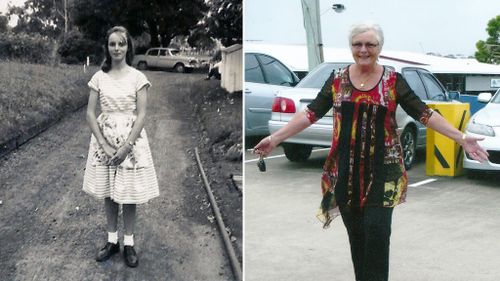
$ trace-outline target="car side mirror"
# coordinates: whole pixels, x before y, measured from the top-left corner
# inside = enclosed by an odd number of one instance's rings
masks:
[[[458,91],[450,91],[449,94],[450,99],[455,100],[460,100],[460,92]]]
[[[492,94],[487,92],[483,92],[485,93],[480,93],[477,98],[478,102],[484,103],[488,103],[490,100],[492,96]]]

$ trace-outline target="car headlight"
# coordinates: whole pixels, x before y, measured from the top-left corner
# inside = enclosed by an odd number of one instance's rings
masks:
[[[492,127],[487,125],[475,123],[473,121],[469,123],[466,129],[469,132],[481,135],[490,136],[495,136],[495,133]]]

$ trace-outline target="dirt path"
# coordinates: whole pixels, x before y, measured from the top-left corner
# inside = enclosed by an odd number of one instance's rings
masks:
[[[190,114],[179,114],[175,103],[182,101],[181,95],[189,94],[191,84],[203,78],[201,74],[186,75],[164,72],[146,72],[153,85],[149,93],[147,122],[146,126],[160,186],[160,196],[147,204],[139,206],[135,238],[140,264],[138,268],[132,269],[126,267],[120,254],[103,263],[97,263],[94,259],[97,249],[106,241],[105,220],[102,202],[95,200],[81,191],[84,169],[90,136],[90,131],[86,125],[84,109],[79,110],[12,153],[0,160],[0,220],[0,240],[2,244],[0,258],[0,280],[234,280],[215,224],[205,219],[210,207],[202,205],[205,195],[202,186],[186,185],[190,177],[194,177],[192,151],[197,141]],[[119,225],[119,236],[122,241],[122,222],[120,218]]]

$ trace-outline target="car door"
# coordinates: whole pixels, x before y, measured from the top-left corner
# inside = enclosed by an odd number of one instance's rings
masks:
[[[148,67],[157,67],[157,57],[158,59],[159,50],[157,49],[150,49],[147,53],[146,55],[146,59]]]
[[[412,68],[407,69],[403,69],[402,74],[405,79],[410,87],[420,99],[426,103],[429,102],[428,92],[423,82],[419,73],[418,69]],[[408,116],[399,106],[398,110],[396,113],[396,119],[399,127],[405,126],[405,121],[399,121],[407,118],[411,118],[416,127],[418,131],[416,140],[417,146],[425,145],[426,127],[419,122]]]
[[[268,134],[268,122],[271,117],[271,109],[274,98],[279,90],[285,89],[294,86],[298,81],[297,76],[283,64],[275,58],[264,54],[256,53],[245,53],[245,132],[247,136],[262,135]]]
[[[163,68],[170,68],[170,62],[169,53],[167,49],[160,49],[159,52],[157,63],[156,67]]]

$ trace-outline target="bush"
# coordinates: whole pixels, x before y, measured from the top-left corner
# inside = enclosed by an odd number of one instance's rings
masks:
[[[85,63],[88,56],[92,64],[99,64],[103,61],[104,55],[103,50],[101,44],[85,37],[83,34],[76,30],[72,30],[65,35],[64,36],[57,51],[61,58],[61,62],[68,64],[81,64]]]
[[[7,60],[12,60],[31,63],[44,64],[51,62],[53,60],[52,49],[54,45],[54,41],[37,34],[30,34],[30,35],[23,33],[16,34],[8,33],[0,33],[0,59]]]

